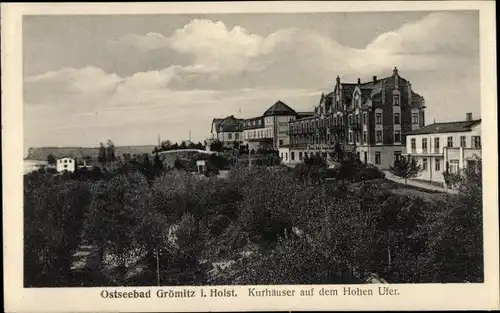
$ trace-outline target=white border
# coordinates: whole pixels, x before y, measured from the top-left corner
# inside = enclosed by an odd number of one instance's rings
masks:
[[[499,290],[499,239],[498,224],[497,127],[496,64],[495,3],[491,1],[417,1],[403,2],[399,1],[307,2],[165,3],[126,3],[2,4],[2,133],[3,185],[4,287],[5,311],[25,312],[108,311],[132,312],[137,311],[202,311],[299,310],[411,310],[444,309],[500,309]],[[314,297],[252,298],[244,297],[249,286],[234,287],[241,296],[233,299],[207,298],[177,299],[118,300],[102,299],[98,294],[105,288],[22,289],[22,199],[23,147],[22,106],[22,15],[29,14],[57,15],[64,14],[119,14],[244,13],[341,12],[381,11],[428,11],[433,10],[480,10],[480,34],[481,96],[483,132],[484,201],[485,284],[418,284],[390,285],[399,290],[400,296],[384,297]],[[297,290],[313,287],[317,290],[324,286],[287,286]],[[159,288],[140,287],[136,290],[151,289],[153,293]],[[362,285],[367,288],[379,285]],[[135,288],[118,288],[122,290]],[[192,287],[197,290],[202,287]]]

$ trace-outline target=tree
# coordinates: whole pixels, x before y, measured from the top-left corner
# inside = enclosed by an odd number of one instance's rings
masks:
[[[410,156],[406,157],[402,156],[396,160],[393,166],[391,166],[390,171],[395,175],[399,177],[404,178],[405,182],[405,186],[407,183],[407,179],[417,176],[421,169],[421,166],[417,163],[416,159]]]
[[[115,146],[112,140],[108,140],[107,142],[106,153],[106,158],[107,162],[113,162],[117,160],[116,155]]]
[[[185,141],[182,141],[180,145],[179,144],[179,149],[186,149],[187,147],[187,145]]]
[[[166,151],[171,149],[172,147],[172,145],[170,141],[168,139],[167,141],[163,141],[161,144],[161,146],[159,150],[162,151]]]
[[[161,160],[158,152],[156,152],[154,158],[153,163],[153,167],[155,176],[157,176],[162,172],[164,168],[164,164],[163,164],[162,160]]]
[[[105,163],[107,160],[107,153],[105,145],[101,142],[100,145],[99,149],[98,162],[101,163]]]
[[[222,152],[223,150],[223,143],[217,139],[210,144],[210,150],[213,151],[218,152]]]
[[[184,169],[186,168],[182,161],[178,158],[176,158],[174,162],[174,167],[178,170]]]
[[[55,156],[53,154],[49,154],[47,158],[47,161],[49,165],[56,165],[56,161],[57,161]]]

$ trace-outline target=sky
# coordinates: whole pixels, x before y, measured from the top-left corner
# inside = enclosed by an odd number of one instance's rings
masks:
[[[209,137],[212,118],[233,115],[243,118],[258,116],[279,99],[298,111],[312,110],[319,100],[322,92],[331,92],[337,75],[345,82],[389,76],[396,65],[401,76],[411,81],[413,90],[423,96],[426,102],[426,123],[465,119],[466,112],[472,112],[476,118],[480,116],[479,13],[475,11],[442,11],[438,12],[381,12],[193,15],[189,14],[151,15],[107,15],[25,16],[23,22],[23,93],[24,147],[57,146],[94,146],[111,139],[118,145],[156,144],[158,136],[163,140],[180,141],[185,140],[202,141]]]

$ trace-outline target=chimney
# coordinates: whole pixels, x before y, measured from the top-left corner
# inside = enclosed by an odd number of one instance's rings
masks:
[[[376,84],[377,82],[377,76],[373,76],[373,83]]]
[[[468,122],[472,121],[472,113],[468,112],[470,113],[466,113],[466,121]]]
[[[357,80],[357,84],[360,85],[361,83],[361,81],[359,77]]]

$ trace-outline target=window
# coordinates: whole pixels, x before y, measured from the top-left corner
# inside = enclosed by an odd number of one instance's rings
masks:
[[[236,133],[235,136],[235,140],[239,140],[239,133]]]
[[[283,159],[283,152],[281,152],[281,159]]]
[[[381,125],[382,123],[382,113],[376,113],[376,123],[377,125]]]
[[[286,151],[285,155],[285,159],[287,162],[288,158],[288,154]]]
[[[413,138],[411,140],[411,148],[412,152],[415,152],[416,148],[416,140],[417,139]]]
[[[376,131],[376,143],[382,143],[382,131]]]
[[[453,138],[452,136],[448,136],[447,139],[447,147],[453,147]]]
[[[376,152],[375,155],[375,163],[376,165],[380,165],[381,163],[381,154],[380,152]]]
[[[66,164],[65,163],[64,168],[67,168],[69,166]]]
[[[363,124],[366,125],[367,123],[367,113],[365,113],[367,112],[363,113]]]
[[[472,136],[471,139],[471,147],[473,148],[480,149],[481,147],[481,137],[479,136]]]
[[[394,160],[399,160],[401,156],[402,152],[400,151],[395,151],[394,154]]]
[[[364,153],[364,162],[367,163],[368,161],[368,156],[366,150]]]
[[[364,131],[363,134],[363,141],[366,145],[368,141],[368,135],[367,131]]]
[[[400,96],[398,95],[394,95],[394,100],[393,98],[394,102],[394,106],[400,106]]]
[[[352,132],[349,132],[349,142],[352,142],[353,140],[353,136]]]
[[[439,149],[440,147],[440,145],[439,138],[434,138],[434,147],[435,149]]]
[[[401,142],[401,136],[400,131],[395,131],[394,136],[394,142]]]
[[[427,152],[427,138],[422,138],[422,148],[424,152]]]
[[[352,115],[349,115],[349,126],[353,124],[353,119]]]
[[[458,173],[459,171],[459,160],[450,160],[449,163],[449,172],[452,173]]]
[[[464,136],[460,136],[460,147],[461,147],[465,148],[466,146],[466,137]]]
[[[232,139],[232,133],[228,133],[228,139]]]
[[[279,140],[279,145],[283,145],[283,140]]]
[[[302,152],[299,152],[299,160],[302,160],[303,158]]]
[[[412,113],[412,124],[418,124],[418,113]]]
[[[394,124],[399,125],[400,123],[400,115],[399,113],[395,113],[394,116]]]
[[[64,163],[67,163],[68,160],[66,159],[65,158]]]
[[[441,160],[437,159],[435,161],[435,171],[440,171],[440,166],[441,168],[440,164],[440,161]]]
[[[295,153],[293,152],[291,152],[291,160],[294,161],[295,159]]]
[[[425,170],[423,171],[427,170],[427,158],[423,158],[422,161],[422,170]]]

